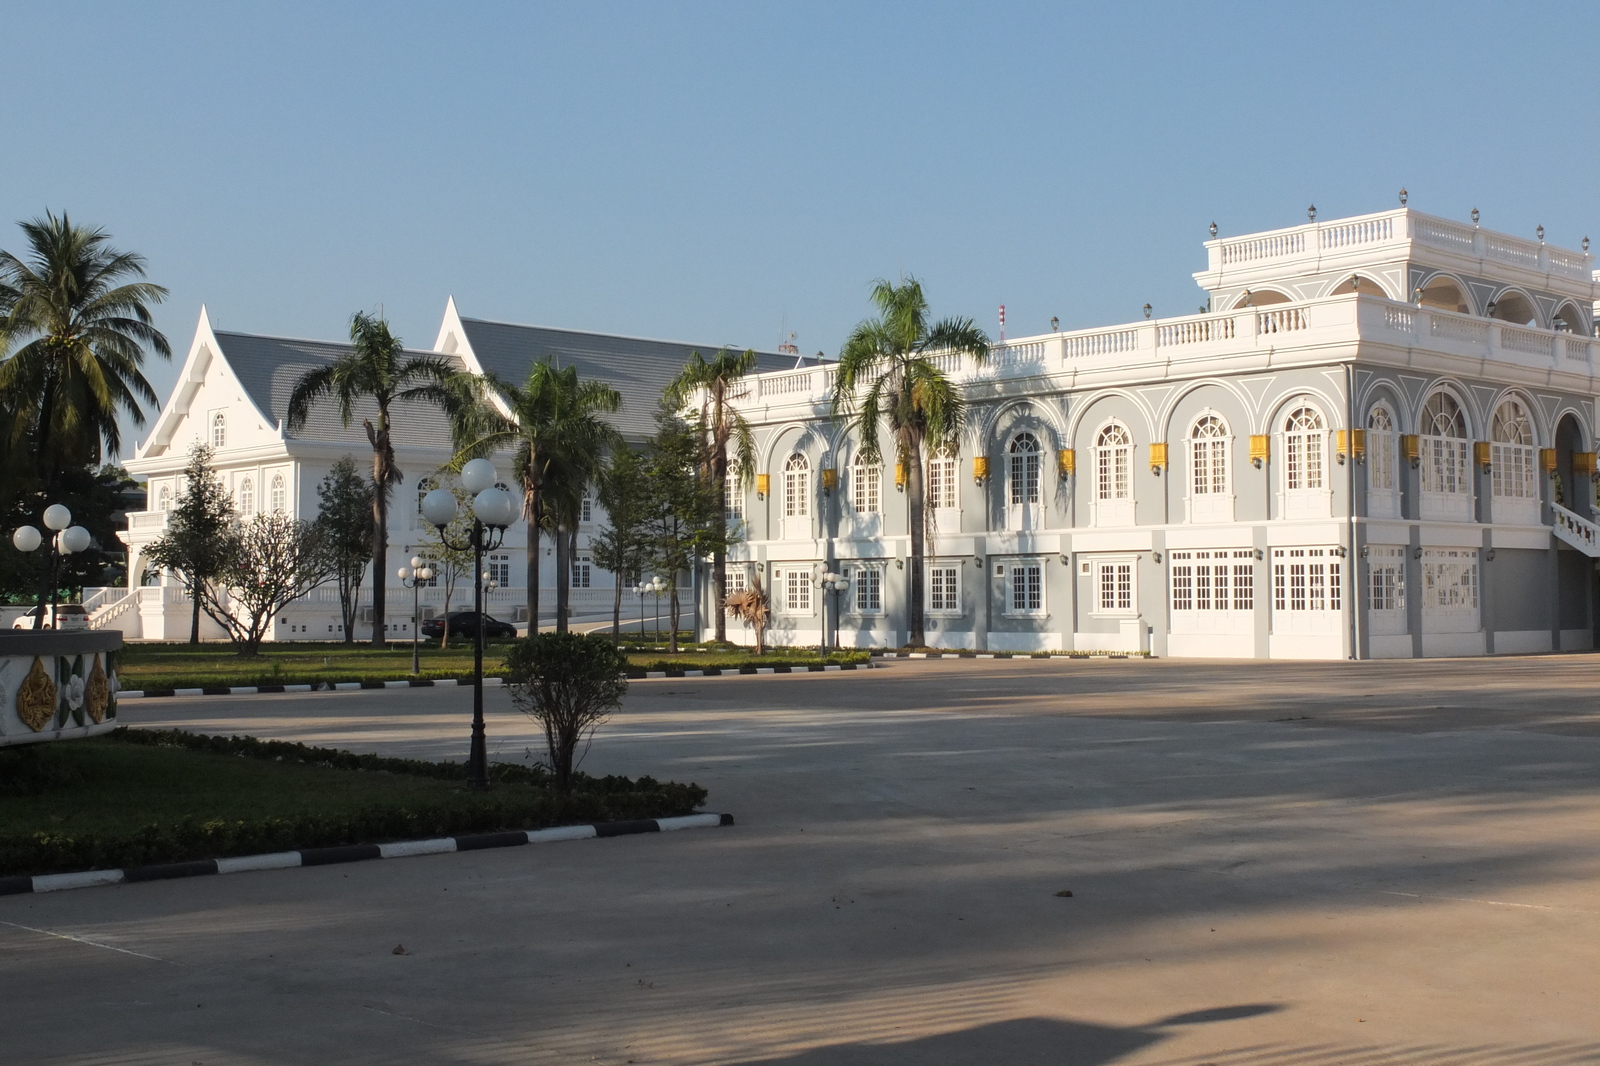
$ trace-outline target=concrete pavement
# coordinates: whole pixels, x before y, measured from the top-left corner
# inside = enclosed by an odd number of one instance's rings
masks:
[[[1090,1064],[1600,1063],[1600,814],[1600,659],[1572,656],[1416,663],[1307,664],[1104,661],[898,661],[871,673],[635,682],[625,712],[597,739],[588,768],[698,780],[741,824],[731,829],[0,899],[5,1061],[52,1063],[477,1063]],[[129,720],[440,758],[462,754],[470,692],[423,689],[130,703]],[[489,691],[493,751],[515,759],[537,742],[501,692]]]

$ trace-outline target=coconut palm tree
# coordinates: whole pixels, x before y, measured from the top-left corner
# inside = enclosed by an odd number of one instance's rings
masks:
[[[859,439],[863,459],[880,462],[879,425],[885,421],[894,439],[896,461],[905,466],[910,524],[910,579],[908,644],[925,643],[925,444],[940,452],[957,445],[968,408],[958,389],[934,359],[939,354],[967,355],[980,364],[988,357],[989,339],[970,319],[951,318],[929,325],[927,300],[917,279],[905,276],[899,285],[881,279],[873,283],[871,298],[881,317],[859,323],[847,338],[837,363],[833,411],[846,414]]]
[[[309,371],[295,383],[288,403],[287,424],[291,431],[302,428],[314,404],[327,398],[337,402],[344,425],[351,424],[357,404],[368,400],[376,409],[376,417],[362,420],[372,450],[373,568],[373,631],[371,643],[379,648],[386,644],[385,625],[389,501],[393,486],[403,480],[393,449],[391,413],[395,405],[412,402],[435,403],[454,416],[474,386],[449,358],[427,354],[408,354],[383,318],[358,312],[351,318],[351,349],[330,364]]]
[[[536,362],[521,387],[489,376],[486,385],[504,405],[499,409],[478,403],[469,417],[458,420],[456,462],[512,448],[514,471],[524,495],[524,516],[529,525],[526,555],[530,634],[538,632],[540,532],[548,528],[555,538],[557,553],[557,629],[566,631],[570,584],[570,551],[574,548],[584,492],[599,476],[607,451],[622,446],[620,434],[601,416],[621,409],[621,393],[600,381],[580,379],[576,367],[556,368],[548,358]]]
[[[697,351],[691,352],[689,361],[664,394],[667,403],[678,410],[697,397],[701,401],[694,428],[702,443],[701,473],[713,483],[718,500],[725,500],[731,471],[739,488],[747,487],[754,475],[755,455],[753,436],[748,422],[730,401],[739,381],[758,364],[753,349],[738,353],[723,348],[709,362]],[[726,546],[719,547],[712,558],[715,602],[715,640],[726,641]],[[728,542],[727,513],[725,505],[717,514],[719,546]],[[730,449],[733,453],[730,471]]]
[[[22,256],[0,250],[0,408],[6,412],[7,451],[14,457],[32,455],[45,494],[56,492],[64,469],[97,462],[120,449],[119,416],[138,426],[144,425],[144,405],[157,406],[158,397],[142,371],[147,348],[170,360],[172,350],[163,334],[154,327],[150,307],[166,299],[166,288],[140,279],[146,275],[144,257],[112,248],[104,229],[72,224],[66,212],[20,223],[29,248]]]

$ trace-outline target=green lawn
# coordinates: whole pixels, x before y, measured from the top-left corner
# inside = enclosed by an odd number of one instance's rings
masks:
[[[494,786],[484,793],[466,789],[464,766],[389,759],[241,738],[208,738],[173,732],[123,729],[101,737],[0,750],[0,876],[135,865],[316,847],[690,813],[707,795],[695,786],[640,779],[580,777],[572,793],[557,794],[539,768],[494,764]]]
[[[258,658],[241,659],[229,644],[132,643],[119,652],[119,678],[122,689],[133,690],[400,680],[411,678],[411,646],[407,644],[377,650],[368,645],[282,642],[264,645]],[[749,649],[710,649],[697,645],[674,655],[650,646],[626,651],[631,664],[640,669],[703,669],[708,667],[735,668],[744,665],[805,664],[819,661],[813,649],[773,649],[758,660]],[[455,644],[443,650],[434,645],[421,648],[420,678],[457,678],[470,676],[474,662],[471,645]],[[493,677],[500,672],[505,643],[491,643],[485,648],[485,673]],[[860,652],[831,657],[828,661],[863,661],[867,656]]]

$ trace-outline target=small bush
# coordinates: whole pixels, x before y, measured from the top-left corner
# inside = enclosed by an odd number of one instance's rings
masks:
[[[605,637],[567,633],[538,633],[513,643],[505,658],[506,682],[514,705],[541,725],[546,737],[549,760],[557,789],[563,793],[571,789],[579,744],[586,746],[597,727],[619,706],[628,686],[626,656]]]

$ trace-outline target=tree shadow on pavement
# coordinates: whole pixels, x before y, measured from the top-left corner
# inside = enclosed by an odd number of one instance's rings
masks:
[[[1122,1027],[1050,1018],[1025,1018],[992,1023],[897,1043],[845,1043],[816,1048],[785,1057],[748,1060],[735,1066],[986,1066],[1102,1066],[1168,1038],[1163,1028],[1251,1017],[1284,1009],[1278,1004],[1245,1004],[1191,1012],[1167,1018],[1147,1026]]]

